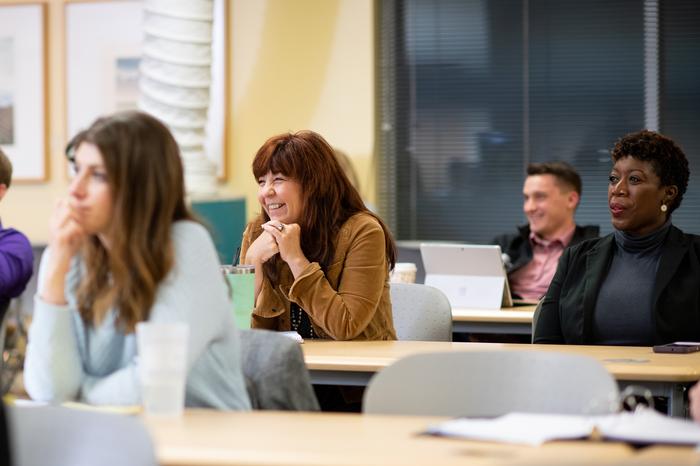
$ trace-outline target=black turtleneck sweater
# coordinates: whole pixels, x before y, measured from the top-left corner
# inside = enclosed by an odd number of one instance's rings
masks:
[[[632,236],[618,230],[614,231],[615,249],[609,270],[599,292],[593,317],[593,343],[604,345],[653,346],[654,331],[652,295],[663,244],[670,229],[670,218],[661,228],[645,236]]]

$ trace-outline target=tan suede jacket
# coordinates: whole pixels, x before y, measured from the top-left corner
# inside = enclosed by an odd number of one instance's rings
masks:
[[[295,302],[309,315],[315,333],[321,337],[337,340],[392,340],[396,338],[392,315],[389,287],[389,269],[386,257],[384,232],[375,218],[365,213],[358,213],[351,217],[341,228],[337,239],[334,260],[324,275],[318,262],[311,263],[295,281],[287,263],[280,261],[280,283],[275,290],[265,276],[252,317],[252,327],[283,331],[291,329],[290,314],[290,302]],[[244,233],[240,257],[244,258],[250,245],[262,232],[260,221],[256,220],[248,225]]]

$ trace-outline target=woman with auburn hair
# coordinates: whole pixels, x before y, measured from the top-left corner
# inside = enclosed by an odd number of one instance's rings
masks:
[[[50,222],[50,240],[40,266],[38,290],[25,361],[25,386],[33,399],[51,401],[76,399],[93,404],[137,404],[140,400],[134,327],[141,321],[188,323],[190,330],[187,360],[186,405],[247,410],[250,406],[241,369],[238,334],[233,322],[227,287],[221,276],[214,246],[206,230],[194,220],[185,202],[183,171],[177,144],[167,128],[160,121],[142,112],[125,112],[96,120],[90,127],[75,136],[68,146],[67,155],[75,171],[67,198],[58,202]]]
[[[392,316],[388,279],[395,262],[395,245],[390,233],[381,220],[367,209],[338,162],[330,145],[317,132],[301,131],[293,134],[282,134],[268,139],[255,156],[252,167],[259,186],[258,199],[262,208],[260,217],[248,225],[244,234],[241,251],[244,262],[255,266],[255,306],[252,318],[253,327],[277,330],[295,330],[305,338],[385,340],[396,339]]]

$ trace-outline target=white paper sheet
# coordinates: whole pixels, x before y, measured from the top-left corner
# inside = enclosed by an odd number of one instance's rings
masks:
[[[526,444],[537,446],[548,441],[590,437],[595,428],[603,438],[641,444],[661,443],[666,444],[684,444],[693,445],[700,444],[700,425],[690,420],[675,418],[671,418],[649,409],[641,409],[634,413],[626,412],[602,416],[585,416],[525,413],[513,413],[493,419],[470,419],[466,418],[451,420],[429,428],[427,433],[479,440]]]

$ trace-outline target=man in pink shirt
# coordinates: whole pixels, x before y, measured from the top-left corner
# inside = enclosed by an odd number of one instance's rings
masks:
[[[538,300],[545,294],[557,268],[558,260],[565,248],[586,239],[599,237],[599,226],[577,226],[574,220],[574,215],[580,200],[582,186],[580,177],[573,167],[564,162],[531,163],[527,169],[527,176],[523,189],[524,202],[523,209],[529,224],[518,228],[518,234],[503,235],[495,239],[494,243],[501,246],[513,297],[529,300]]]

